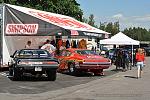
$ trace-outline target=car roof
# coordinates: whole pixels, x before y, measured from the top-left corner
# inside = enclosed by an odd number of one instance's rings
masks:
[[[30,51],[35,50],[41,50],[45,51],[45,49],[21,49],[18,51],[23,50],[32,50]]]
[[[45,50],[43,49],[20,49],[23,50]]]

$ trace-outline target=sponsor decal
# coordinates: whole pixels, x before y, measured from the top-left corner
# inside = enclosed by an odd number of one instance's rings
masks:
[[[71,18],[67,17],[69,18],[65,17],[64,18],[62,17],[63,15],[62,16],[58,16],[46,13],[34,11],[29,11],[29,12],[31,15],[43,20],[48,21],[46,22],[50,22],[56,25],[66,27],[66,28],[70,27],[83,29],[90,30],[95,30],[95,28],[94,28],[89,25],[88,25],[81,23],[80,22],[75,20],[76,19]]]
[[[74,35],[79,35],[78,31],[74,30],[71,30],[71,35],[76,36]]]
[[[86,35],[90,36],[101,37],[102,35],[103,34],[98,34],[94,33],[83,32],[85,36]]]
[[[15,34],[13,35],[18,34],[23,34],[28,35],[37,34],[38,28],[38,24],[7,24],[6,29],[6,34],[10,35],[8,34]]]

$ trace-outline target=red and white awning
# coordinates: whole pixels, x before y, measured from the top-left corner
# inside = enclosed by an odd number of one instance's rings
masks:
[[[105,34],[109,34],[106,32],[91,26],[85,23],[78,21],[75,19],[74,18],[63,15],[53,13],[42,11],[29,8],[17,6],[15,5],[5,4],[8,6],[19,11],[34,17],[42,20],[55,25],[61,27],[65,29],[72,30],[82,31],[96,33]]]

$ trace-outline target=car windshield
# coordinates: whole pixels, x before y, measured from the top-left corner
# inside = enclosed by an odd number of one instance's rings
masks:
[[[90,50],[76,50],[75,52],[82,55],[97,55],[94,51]]]
[[[49,53],[45,50],[22,50],[18,52],[17,51],[16,56],[21,57],[34,57],[32,58],[41,57],[48,57],[49,55]]]

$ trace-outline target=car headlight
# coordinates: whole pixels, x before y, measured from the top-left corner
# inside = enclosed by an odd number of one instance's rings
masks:
[[[109,62],[111,65],[112,62],[109,58]]]

